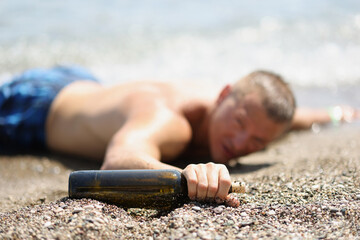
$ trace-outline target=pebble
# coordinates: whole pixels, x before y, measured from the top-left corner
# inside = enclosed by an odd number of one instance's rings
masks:
[[[127,224],[124,226],[128,229],[133,229],[134,227],[135,226],[131,224]]]
[[[208,240],[212,239],[212,235],[211,232],[203,231],[204,230],[199,230],[197,234],[201,239]]]
[[[10,201],[14,201],[14,197],[10,195],[11,196],[7,196],[6,200],[7,199]]]
[[[254,224],[254,221],[245,221],[243,222],[242,222],[238,225],[241,227],[249,226]]]
[[[295,223],[300,224],[298,223],[302,223],[302,220],[298,219],[295,219],[294,222]]]
[[[215,208],[214,209],[213,211],[217,214],[219,214],[223,212],[224,210],[224,206],[219,206]]]
[[[72,212],[73,214],[81,212],[85,209],[79,207],[78,208],[74,208],[74,210]]]
[[[320,189],[320,185],[316,184],[317,185],[314,185],[310,188],[315,191],[315,190],[319,190]]]
[[[224,240],[225,238],[224,237],[219,235],[215,235],[214,240]]]
[[[84,218],[84,221],[91,222],[89,223],[94,223],[93,219],[89,218]]]
[[[275,215],[277,213],[273,210],[271,210],[266,213],[269,215]]]
[[[93,205],[87,205],[82,208],[89,210],[90,208],[90,210],[95,208],[94,207]]]
[[[201,208],[198,206],[194,206],[193,205],[192,210],[197,211],[201,211]]]
[[[105,222],[102,218],[96,217],[93,219],[95,222],[101,223],[99,224],[104,224]]]
[[[45,222],[44,227],[47,228],[53,225],[52,224],[50,221],[46,221],[48,222]]]
[[[344,216],[347,212],[347,209],[346,208],[342,208],[341,211],[341,212]]]
[[[234,225],[234,221],[232,220],[228,220],[230,221],[227,221],[226,225],[230,226]]]
[[[52,171],[50,172],[57,175],[60,174],[61,170],[60,168],[56,166],[57,167],[53,167],[50,171]]]
[[[245,212],[241,212],[240,216],[245,217],[247,217],[249,215]]]
[[[334,207],[330,207],[329,210],[331,213],[335,213],[339,211],[340,210]]]
[[[64,211],[64,209],[60,207],[57,208],[53,210],[55,213],[59,213],[63,211]]]
[[[336,212],[336,215],[338,216],[342,216],[344,215],[340,212]]]
[[[355,197],[356,200],[360,200],[360,194],[357,194]]]
[[[34,166],[33,165],[33,170],[37,172],[42,173],[44,171],[44,167],[42,165],[38,164]]]

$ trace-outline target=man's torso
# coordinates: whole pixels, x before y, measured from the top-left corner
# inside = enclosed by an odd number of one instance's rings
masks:
[[[97,83],[88,81],[79,81],[69,85],[61,91],[52,104],[49,113],[46,124],[46,134],[47,144],[49,148],[57,151],[98,159],[103,159],[107,146],[113,135],[135,116],[141,118],[142,115],[147,116],[146,111],[157,112],[165,111],[171,114],[180,122],[186,120],[184,111],[190,106],[195,104],[200,105],[207,101],[202,98],[198,99],[193,96],[191,92],[183,89],[180,90],[172,85],[161,83],[140,82],[128,83],[112,87],[104,87]],[[176,131],[187,133],[179,139],[178,144],[187,144],[191,138],[192,133],[190,124],[177,124]],[[169,160],[179,154],[176,150],[167,153]],[[184,149],[180,146],[173,149]]]

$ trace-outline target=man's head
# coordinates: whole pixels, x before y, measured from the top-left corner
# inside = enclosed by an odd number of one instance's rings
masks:
[[[235,157],[245,155],[249,153],[263,149],[266,145],[286,131],[291,123],[295,108],[295,99],[288,85],[283,81],[281,77],[273,73],[265,71],[256,71],[239,80],[232,86],[226,86],[222,91],[219,96],[216,106],[211,114],[209,129],[209,142],[211,154],[214,161],[224,163]]]

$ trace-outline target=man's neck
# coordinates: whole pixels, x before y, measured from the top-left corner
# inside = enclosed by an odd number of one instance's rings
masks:
[[[208,129],[210,117],[211,107],[212,106],[200,103],[196,103],[198,104],[192,104],[191,107],[184,109],[184,115],[188,121],[191,127],[192,131],[192,135],[191,148],[194,148],[194,150],[204,150],[208,151]]]

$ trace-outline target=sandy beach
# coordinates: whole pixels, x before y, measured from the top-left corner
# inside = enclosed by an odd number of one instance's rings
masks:
[[[155,80],[169,83],[224,87],[255,70],[270,70],[284,77],[294,91],[298,107],[327,108],[338,105],[350,105],[360,109],[360,0],[329,1],[321,0],[284,1],[276,0],[257,2],[248,0],[232,1],[175,0],[171,1],[144,0],[134,1],[72,1],[4,0],[0,4],[0,83],[4,83],[27,69],[52,67],[56,65],[80,65],[91,71],[105,86],[140,80]],[[247,193],[236,195],[242,201],[238,208],[206,203],[190,202],[169,212],[138,209],[127,209],[90,199],[68,199],[68,178],[71,171],[85,169],[99,169],[101,164],[47,152],[0,154],[0,239],[214,239],[218,240],[237,239],[360,239],[360,122],[341,126],[330,126],[319,131],[292,132],[263,151],[235,160],[229,169],[233,180],[241,180],[247,184]],[[208,93],[203,87],[201,92]]]
[[[360,126],[358,125],[324,128],[318,133],[307,131],[290,133],[263,151],[240,159],[229,168],[233,179],[247,182],[247,193],[237,196],[241,202],[240,208],[233,208],[222,205],[191,202],[169,212],[160,214],[154,210],[134,209],[126,209],[94,200],[87,199],[75,200],[67,198],[68,175],[71,171],[81,169],[97,169],[99,164],[47,153],[12,155],[2,155],[0,159],[0,239],[26,239],[30,238],[63,239],[239,239],[277,238],[288,239],[360,239],[360,175],[359,171],[360,161]]]

